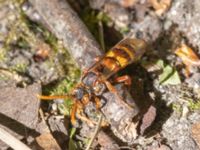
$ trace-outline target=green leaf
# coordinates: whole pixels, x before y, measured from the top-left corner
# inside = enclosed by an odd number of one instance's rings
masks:
[[[163,73],[159,75],[159,83],[163,85],[170,85],[168,84],[172,85],[176,85],[181,83],[181,82],[178,72],[173,68],[169,65],[165,65],[163,60],[158,60],[156,64],[163,68]]]
[[[111,22],[111,20],[107,15],[106,13],[100,12],[99,12],[96,17],[98,21],[101,21],[107,24],[110,22]]]
[[[156,62],[156,65],[161,66],[159,67],[164,68],[164,61],[160,59]]]
[[[173,70],[171,66],[167,65],[167,66],[163,68],[163,70],[162,74],[159,75],[159,83],[163,83],[164,82],[173,74]]]
[[[167,79],[166,77],[166,81],[165,79],[161,84],[166,85],[170,84],[171,85],[177,85],[181,83],[181,81],[178,73],[175,69],[171,75],[170,73],[170,75]]]
[[[77,146],[74,140],[70,138],[69,143],[69,150],[77,150]]]
[[[76,131],[76,128],[72,128],[70,134],[69,146],[69,150],[77,150],[78,148],[76,143],[73,139],[73,137]]]
[[[76,131],[76,128],[72,128],[70,133],[70,137],[71,139],[74,135]]]

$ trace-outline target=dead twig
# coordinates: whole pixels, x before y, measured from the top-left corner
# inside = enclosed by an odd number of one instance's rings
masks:
[[[16,138],[6,131],[4,129],[0,128],[0,138],[1,140],[12,148],[16,150],[31,150],[28,146],[23,143]]]
[[[94,39],[94,38],[83,23],[79,18],[77,14],[76,14],[65,0],[54,0],[48,1],[34,0],[30,0],[30,1],[35,7],[43,20],[41,21],[43,22],[47,25],[51,32],[55,34],[57,38],[63,41],[64,46],[68,49],[69,53],[73,56],[77,63],[81,68],[82,70],[86,68],[89,68],[94,62],[95,64],[94,58],[101,55],[100,47]],[[83,57],[84,54],[84,59]]]

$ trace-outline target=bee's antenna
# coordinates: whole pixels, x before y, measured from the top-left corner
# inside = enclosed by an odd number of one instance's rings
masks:
[[[38,98],[42,100],[47,100],[60,99],[72,98],[72,95],[57,95],[47,96],[41,95],[37,95]]]

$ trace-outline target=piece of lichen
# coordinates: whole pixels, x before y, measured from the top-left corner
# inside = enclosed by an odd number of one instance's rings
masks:
[[[11,67],[11,71],[12,70],[22,73],[25,73],[27,69],[28,65],[27,67],[27,64],[20,63],[18,64],[17,64]]]
[[[191,111],[200,110],[200,101],[195,101],[191,99],[190,101],[189,99],[189,103],[188,106]]]
[[[172,104],[172,109],[177,112],[181,113],[183,109],[181,105],[177,104]]]

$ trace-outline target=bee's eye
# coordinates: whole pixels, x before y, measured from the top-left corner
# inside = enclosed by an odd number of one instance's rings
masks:
[[[84,84],[89,87],[92,87],[93,84],[96,80],[97,79],[97,75],[95,73],[91,72],[90,72],[86,75],[88,76],[86,76],[82,79]]]
[[[73,92],[73,96],[74,95],[76,99],[81,100],[83,98],[85,91],[84,93],[84,89],[80,88],[78,88]]]

